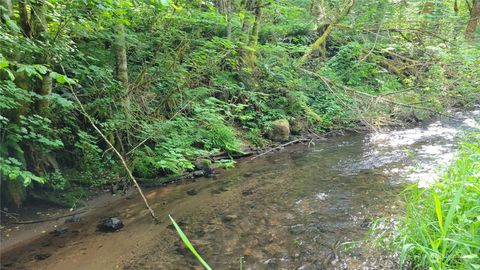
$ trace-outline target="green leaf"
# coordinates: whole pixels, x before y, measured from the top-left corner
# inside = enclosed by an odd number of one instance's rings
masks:
[[[55,79],[58,83],[63,84],[74,84],[77,82],[73,79],[69,78],[66,76],[62,74],[60,74],[56,72],[51,72],[50,75],[53,79]]]
[[[443,222],[443,216],[441,207],[441,203],[437,193],[434,191],[433,190],[433,194],[435,206],[435,210],[437,217],[438,222],[440,227],[440,230],[442,231],[442,235],[444,231]]]
[[[185,245],[194,255],[197,259],[205,268],[205,269],[210,270],[212,269],[203,259],[198,253],[193,246],[187,237],[183,232],[179,226],[177,224],[173,218],[169,215],[169,217],[177,232],[181,239]]]

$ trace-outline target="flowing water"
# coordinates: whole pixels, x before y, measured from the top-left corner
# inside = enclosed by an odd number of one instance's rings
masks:
[[[341,251],[345,243],[363,240],[373,220],[393,216],[401,211],[401,198],[398,193],[408,184],[419,181],[421,185],[429,185],[441,171],[440,168],[454,157],[457,139],[464,130],[477,130],[480,110],[458,115],[459,120],[445,119],[412,128],[380,132],[375,134],[344,136],[302,145],[295,145],[282,151],[251,160],[245,159],[235,168],[217,177],[170,185],[162,188],[147,190],[147,196],[163,223],[156,225],[152,223],[138,196],[130,196],[104,206],[78,223],[68,226],[68,232],[60,236],[46,234],[27,244],[19,245],[3,252],[2,263],[4,269],[202,269],[191,254],[186,250],[168,221],[168,213],[174,217],[202,256],[215,269],[239,269],[239,260],[243,257],[245,269],[398,269],[395,258],[381,258],[369,250],[358,250],[347,253]],[[125,228],[115,233],[108,234],[96,231],[96,222],[113,214],[124,220]],[[48,254],[47,258],[39,258],[37,254]]]

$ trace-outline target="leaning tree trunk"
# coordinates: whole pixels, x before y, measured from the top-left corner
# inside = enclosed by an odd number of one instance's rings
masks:
[[[323,0],[315,0],[313,4],[312,11],[313,15],[315,18],[315,31],[318,36],[322,36],[328,26],[326,23],[326,14],[325,12]],[[326,42],[323,42],[319,49],[320,53],[322,57],[325,57],[326,51]]]
[[[471,43],[474,39],[475,37],[475,33],[477,29],[478,22],[480,15],[480,0],[474,0],[470,13],[470,17],[465,33],[466,40]]]
[[[355,2],[355,0],[349,0],[346,7],[342,10],[344,11],[339,12],[332,22],[328,25],[323,33],[314,43],[309,46],[304,54],[297,63],[297,67],[299,67],[304,64],[315,51],[320,50],[328,37],[333,30],[333,27],[337,25],[343,17],[347,16],[350,12]]]

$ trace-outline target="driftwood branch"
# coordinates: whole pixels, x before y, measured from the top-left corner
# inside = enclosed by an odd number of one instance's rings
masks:
[[[88,210],[83,210],[68,214],[52,217],[51,217],[43,219],[34,220],[22,221],[12,222],[12,224],[33,224],[45,222],[56,220],[67,217],[78,215],[87,211]]]
[[[262,153],[251,158],[250,160],[253,160],[257,158],[267,154],[275,150],[280,149],[286,146],[296,143],[301,142],[305,142],[313,140],[311,139],[297,139],[280,145],[272,148]]]

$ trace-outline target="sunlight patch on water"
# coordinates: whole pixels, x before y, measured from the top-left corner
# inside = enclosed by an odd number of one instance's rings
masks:
[[[390,147],[394,148],[410,146],[420,141],[424,141],[428,139],[432,139],[436,137],[441,136],[445,140],[453,140],[455,135],[459,132],[457,129],[450,127],[444,126],[441,122],[437,121],[437,122],[431,124],[425,128],[415,128],[403,130],[393,131],[385,133],[380,132],[375,134],[370,137],[370,143],[378,146],[379,147]]]

